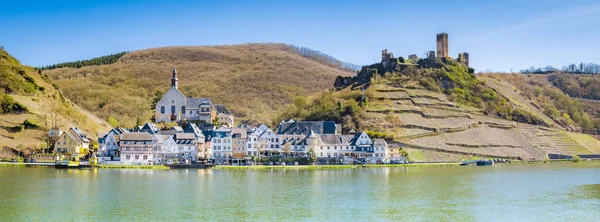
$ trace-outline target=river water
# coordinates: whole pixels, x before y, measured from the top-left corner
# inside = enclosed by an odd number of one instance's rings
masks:
[[[506,165],[486,167],[441,167],[375,168],[321,170],[286,169],[273,170],[121,170],[117,169],[63,170],[48,168],[0,168],[0,221],[139,221],[175,220],[200,221],[210,220],[241,221],[380,221],[395,220],[428,221],[600,221],[600,162],[595,163],[560,164]]]

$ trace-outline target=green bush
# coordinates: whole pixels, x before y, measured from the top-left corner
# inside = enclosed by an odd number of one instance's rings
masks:
[[[37,129],[39,128],[39,124],[38,126],[35,122],[29,120],[25,120],[22,125],[24,128],[25,129]]]
[[[20,113],[27,112],[28,110],[25,106],[15,101],[10,95],[4,94],[1,99],[0,102],[0,113]]]
[[[22,124],[18,124],[20,125],[17,125],[13,127],[12,126],[12,131],[15,132],[20,132],[24,130],[24,126]]]

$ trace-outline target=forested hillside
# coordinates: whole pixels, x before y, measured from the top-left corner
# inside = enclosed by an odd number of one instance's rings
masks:
[[[64,98],[58,87],[50,83],[49,79],[38,70],[27,66],[21,65],[19,61],[9,54],[4,49],[0,48],[0,149],[5,146],[18,149],[22,151],[27,148],[33,150],[40,148],[46,148],[48,144],[46,138],[47,130],[52,127],[58,127],[65,130],[71,127],[78,127],[89,133],[92,138],[99,130],[105,130],[109,127],[106,122],[88,113]]]
[[[293,97],[311,95],[332,87],[331,83],[339,75],[346,76],[356,74],[340,62],[316,51],[300,50],[285,44],[245,44],[226,46],[170,47],[141,50],[125,54],[114,64],[95,66],[84,66],[80,68],[62,68],[42,71],[44,75],[49,75],[63,90],[65,96],[104,119],[114,118],[118,125],[129,127],[150,119],[152,115],[152,101],[160,97],[170,86],[171,71],[175,65],[179,73],[179,88],[187,97],[211,97],[213,102],[225,104],[235,115],[237,123],[248,120],[269,124],[277,114],[293,101]]]
[[[86,60],[80,60],[72,62],[67,62],[50,65],[39,68],[39,69],[44,70],[48,70],[52,69],[69,67],[70,68],[79,68],[85,66],[94,66],[111,64],[117,62],[119,58],[129,52],[121,52],[119,53],[112,54],[110,55],[102,56]]]

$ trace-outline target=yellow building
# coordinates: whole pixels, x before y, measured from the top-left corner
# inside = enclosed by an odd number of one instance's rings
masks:
[[[89,145],[90,141],[87,137],[87,135],[77,128],[72,128],[67,131],[61,134],[55,144],[55,152],[58,154],[64,155],[64,157],[68,157],[69,161],[78,161],[85,157],[89,154]]]

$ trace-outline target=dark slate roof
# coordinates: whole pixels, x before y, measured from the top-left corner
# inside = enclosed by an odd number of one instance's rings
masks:
[[[231,114],[227,108],[226,109],[225,105],[221,104],[215,104],[214,106],[216,110],[217,114],[222,113],[227,115],[231,115]]]
[[[77,128],[72,128],[73,130],[76,134],[75,136],[78,136],[83,142],[88,143],[90,142],[88,138],[87,139],[87,135]]]
[[[216,129],[216,125],[214,124],[199,124],[198,127],[200,130],[205,131],[209,131],[214,130]]]
[[[212,103],[210,98],[187,98],[186,103],[186,108],[196,108],[200,106],[201,104],[206,103],[211,106],[212,106]]]
[[[116,135],[120,135],[124,133],[129,132],[127,129],[120,127],[118,127],[111,130],[111,131],[115,133]]]
[[[324,145],[338,145],[343,146],[350,145],[350,138],[348,135],[332,134],[320,134],[319,137],[321,141]]]
[[[121,135],[120,136],[120,140],[123,141],[152,141],[153,139],[152,135],[148,133],[142,132],[136,132],[134,133],[125,133]]]
[[[331,121],[303,121],[299,122],[289,121],[287,122],[281,122],[277,128],[277,134],[303,134],[307,135],[312,130],[316,134],[336,134],[336,126],[335,122]]]
[[[306,139],[296,138],[287,138],[282,140],[282,144],[280,145],[285,145],[286,143],[290,143],[292,145],[307,145]]]
[[[201,132],[203,131],[199,129],[198,126],[193,123],[189,123],[184,129],[184,133],[190,133],[194,134],[197,137],[205,137],[205,135]]]
[[[146,123],[140,130],[141,132],[145,132],[153,134],[157,132],[158,132],[159,129],[158,128],[155,124],[151,123]]]

